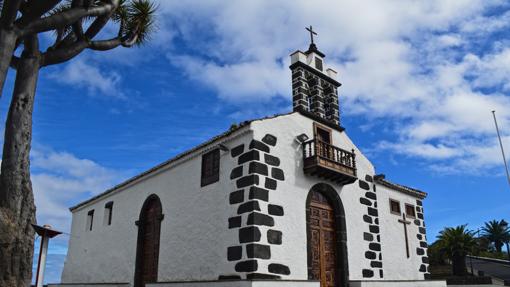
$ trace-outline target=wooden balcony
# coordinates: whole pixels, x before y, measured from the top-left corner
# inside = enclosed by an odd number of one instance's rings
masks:
[[[337,147],[317,139],[312,139],[303,143],[304,173],[308,175],[318,176],[318,177],[333,181],[339,184],[344,185],[352,183],[357,179],[355,156],[354,149],[350,152]]]

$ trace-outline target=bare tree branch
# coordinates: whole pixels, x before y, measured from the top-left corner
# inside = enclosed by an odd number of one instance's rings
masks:
[[[72,28],[74,33],[79,40],[83,39],[83,29],[82,22],[83,24],[83,19],[79,19],[79,20],[74,23],[73,22]],[[71,7],[74,8],[83,7],[83,0],[72,0],[72,2]]]
[[[90,45],[86,40],[82,40],[71,44],[72,45],[66,45],[54,50],[50,50],[46,52],[42,55],[41,67],[57,64],[67,61],[73,58],[82,52],[86,48]]]
[[[3,0],[3,5],[1,11],[0,22],[0,26],[4,28],[12,28],[15,21],[22,2],[24,2],[21,0],[5,0],[4,2]]]
[[[131,47],[135,44],[138,39],[138,38],[137,34],[132,33],[134,34],[123,36],[125,37],[117,37],[107,40],[103,40],[91,41],[89,44],[88,48],[92,50],[100,51],[104,51],[113,49],[120,46],[127,47]]]
[[[10,66],[12,68],[16,70],[17,69],[19,64],[20,58],[14,55],[13,55],[11,59]]]
[[[14,23],[19,26],[24,26],[30,21],[38,18],[42,16],[47,13],[61,2],[63,0],[30,0],[25,5],[27,6],[24,12],[22,17]]]
[[[118,0],[109,0],[109,3],[102,3],[97,6],[92,7],[88,8],[80,7],[74,8],[58,13],[54,15],[39,19],[34,21],[30,23],[26,26],[22,28],[21,34],[24,35],[37,33],[65,27],[71,25],[84,17],[97,17],[106,15],[110,13],[116,9],[118,5]]]
[[[93,41],[90,43],[88,48],[98,51],[104,51],[113,49],[122,45],[122,41],[119,37],[107,40],[103,40]]]

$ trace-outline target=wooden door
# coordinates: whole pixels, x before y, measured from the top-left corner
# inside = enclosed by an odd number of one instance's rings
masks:
[[[308,268],[310,280],[320,280],[322,287],[337,287],[336,248],[336,238],[334,210],[326,198],[319,192],[312,191],[311,198],[308,208],[307,220],[308,228],[308,240],[309,264]]]
[[[161,222],[162,216],[162,209],[159,199],[150,197],[144,206],[139,223],[139,231],[136,273],[135,286],[140,287],[144,287],[146,283],[150,283],[157,282],[158,266]]]

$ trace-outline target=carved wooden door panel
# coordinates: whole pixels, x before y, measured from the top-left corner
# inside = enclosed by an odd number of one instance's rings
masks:
[[[138,248],[140,248],[139,252],[140,256],[139,260],[137,260],[137,267],[139,274],[134,286],[144,287],[146,283],[157,282],[159,253],[160,235],[160,231],[162,215],[162,209],[159,200],[150,200],[145,207],[143,211],[144,214],[143,219],[139,224],[139,228],[142,228],[139,240],[140,240]]]
[[[336,240],[334,211],[332,207],[324,196],[317,192],[313,192],[309,207],[308,218],[308,237],[309,263],[309,279],[314,280],[320,280],[322,287],[337,287],[336,272]]]

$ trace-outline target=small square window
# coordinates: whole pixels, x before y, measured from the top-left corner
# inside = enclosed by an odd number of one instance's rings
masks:
[[[213,183],[219,181],[220,157],[220,152],[219,148],[214,150],[207,153],[202,156],[202,161],[201,182],[202,187]]]
[[[416,217],[415,208],[414,206],[410,204],[406,204],[405,207],[406,205],[406,216],[411,218],[415,218]]]
[[[87,230],[91,231],[93,227],[94,211],[95,210],[90,210],[87,214]]]
[[[390,199],[390,212],[394,214],[400,215],[401,213],[400,202],[392,199]]]
[[[112,221],[113,209],[113,202],[111,201],[105,204],[104,225],[111,225]]]

